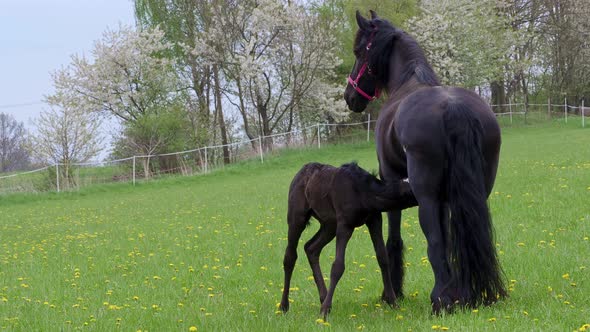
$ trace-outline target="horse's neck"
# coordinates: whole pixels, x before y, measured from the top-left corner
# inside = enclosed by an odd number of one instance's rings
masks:
[[[390,91],[388,95],[390,100],[395,102],[396,101],[400,101],[409,95],[418,90],[425,87],[429,86],[421,83],[420,83],[414,75],[409,80],[405,82],[394,90]]]
[[[390,59],[389,80],[387,84],[387,91],[390,101],[399,101],[415,91],[422,88],[432,86],[431,83],[426,83],[418,78],[418,72],[422,70],[431,70],[428,64],[416,64],[420,62],[415,59],[416,55],[407,55],[400,52],[393,52],[393,53]],[[415,71],[408,76],[407,72],[408,68],[413,68]]]

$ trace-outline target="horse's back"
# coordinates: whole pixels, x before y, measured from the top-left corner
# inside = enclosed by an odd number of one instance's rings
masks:
[[[486,189],[490,191],[495,179],[501,142],[500,128],[493,112],[488,104],[474,92],[462,88],[452,87],[432,87],[418,90],[404,99],[400,104],[395,119],[395,130],[397,138],[406,151],[418,159],[422,159],[433,165],[444,165],[448,157],[449,147],[444,145],[455,139],[449,137],[449,135],[465,135],[474,130],[480,133],[478,138],[485,167],[484,174]],[[454,133],[448,132],[453,128]]]
[[[496,140],[499,147],[500,129],[494,114],[488,104],[472,91],[455,87],[430,87],[420,89],[408,96],[400,103],[396,113],[394,123],[396,135],[400,142],[406,149],[411,147],[438,151],[442,151],[443,142],[441,138],[445,135],[443,121],[445,112],[452,112],[459,107],[465,109],[481,124],[484,135],[484,145],[495,145]]]

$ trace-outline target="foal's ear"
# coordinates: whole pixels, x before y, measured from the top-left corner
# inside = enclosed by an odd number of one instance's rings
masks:
[[[369,25],[369,21],[362,16],[358,10],[356,12],[356,18],[358,26],[361,30],[365,30],[369,29],[370,23]]]
[[[370,11],[371,19],[374,20],[379,18],[376,13],[375,11],[371,10]]]

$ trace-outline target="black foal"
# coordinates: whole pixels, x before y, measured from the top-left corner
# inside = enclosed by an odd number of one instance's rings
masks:
[[[384,288],[382,300],[391,305],[395,304],[396,298],[389,273],[388,258],[382,235],[382,221],[381,212],[396,209],[402,209],[418,205],[408,183],[403,181],[388,183],[383,182],[361,168],[356,163],[344,164],[340,168],[317,163],[308,163],[295,176],[290,186],[288,204],[288,242],[283,263],[285,275],[283,292],[280,309],[285,312],[290,308],[288,298],[291,278],[297,257],[297,246],[301,235],[312,216],[320,222],[320,229],[304,246],[320,296],[321,313],[325,319],[331,307],[335,288],[345,269],[345,248],[355,228],[367,224],[383,279]],[[321,250],[336,236],[336,254],[330,276],[330,287],[327,291],[320,267],[319,260]]]

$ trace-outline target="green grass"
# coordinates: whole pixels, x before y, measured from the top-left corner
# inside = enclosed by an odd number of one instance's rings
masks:
[[[373,330],[419,331],[442,327],[467,331],[494,330],[538,330],[573,331],[590,322],[590,205],[590,131],[573,124],[564,125],[546,124],[533,127],[515,125],[504,129],[500,169],[494,191],[489,201],[494,221],[500,258],[511,287],[510,298],[493,306],[437,317],[430,314],[429,296],[433,279],[415,208],[403,214],[403,235],[407,248],[405,290],[407,297],[394,310],[378,302],[382,287],[370,240],[365,228],[358,229],[348,245],[345,274],[338,286],[328,326],[316,323],[319,316],[318,294],[301,244],[292,284],[291,309],[287,315],[275,313],[280,299],[283,278],[282,259],[286,243],[286,201],[288,186],[295,172],[306,162],[315,161],[336,164],[357,160],[363,168],[374,169],[377,165],[374,144],[339,145],[314,149],[286,151],[261,163],[257,161],[243,162],[203,176],[171,178],[132,187],[129,183],[93,186],[74,193],[23,194],[0,197],[0,329],[29,331],[83,330],[160,331],[169,330],[188,331],[192,325],[200,331],[334,330],[339,331]],[[333,242],[323,251],[322,266],[327,277],[334,252]],[[303,234],[302,243],[311,237],[317,228],[316,222]]]

